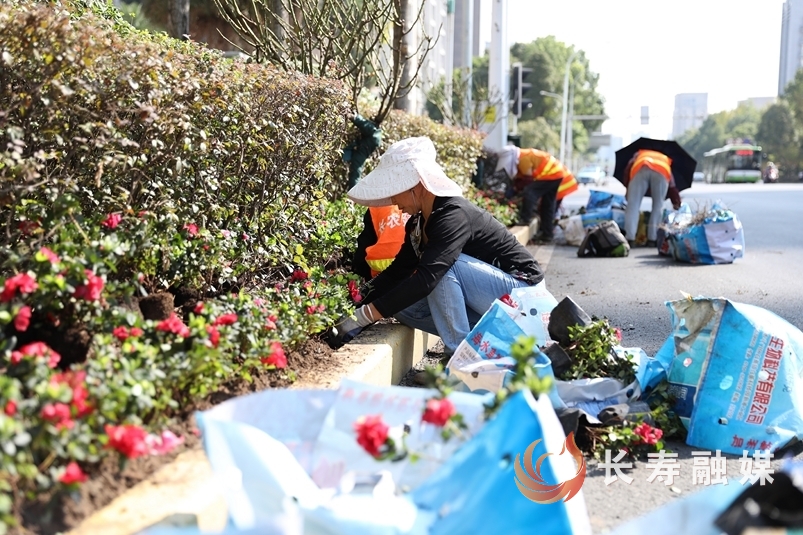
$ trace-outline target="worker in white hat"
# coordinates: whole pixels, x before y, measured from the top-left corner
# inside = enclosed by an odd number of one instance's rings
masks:
[[[436,159],[435,147],[428,137],[415,137],[393,143],[382,156],[377,167],[348,192],[348,197],[356,203],[367,206],[395,205],[411,216],[406,225],[404,243],[391,265],[369,282],[363,305],[352,316],[341,318],[330,333],[329,342],[332,347],[340,347],[373,322],[392,316],[404,324],[440,336],[447,355],[452,353],[494,301],[516,288],[536,284],[543,279],[543,271],[533,257],[504,226],[486,211],[463,198],[461,188],[446,176]]]

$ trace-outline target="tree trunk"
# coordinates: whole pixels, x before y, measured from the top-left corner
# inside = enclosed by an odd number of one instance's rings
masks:
[[[394,105],[395,109],[411,112],[412,105],[409,88],[411,81],[412,74],[411,69],[411,61],[408,60],[412,37],[410,33],[409,19],[410,21],[409,4],[408,0],[399,0],[397,5],[399,6],[398,11],[401,24],[394,24],[394,42],[398,48],[398,53],[394,58],[395,61],[404,63],[401,65],[396,65],[393,67],[402,69],[399,87],[408,88],[400,97],[396,98]]]
[[[168,24],[172,37],[182,40],[189,40],[189,28],[190,0],[168,0],[169,11],[168,12]]]

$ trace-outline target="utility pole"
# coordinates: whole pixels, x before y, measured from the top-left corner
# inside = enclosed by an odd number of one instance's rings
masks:
[[[510,54],[507,33],[507,0],[493,0],[492,15],[492,28],[489,64],[489,95],[499,95],[498,101],[495,105],[486,115],[486,128],[489,132],[484,143],[487,148],[493,150],[499,150],[507,144],[509,104],[509,58]]]

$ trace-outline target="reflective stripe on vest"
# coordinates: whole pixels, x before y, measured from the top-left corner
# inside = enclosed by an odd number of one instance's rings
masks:
[[[398,253],[404,241],[405,235],[405,224],[410,217],[402,212],[395,206],[384,206],[382,207],[369,207],[375,232],[378,238],[377,243],[366,248],[366,261],[371,268],[372,276],[376,276],[390,265]]]
[[[561,182],[556,196],[556,200],[560,200],[579,189],[578,183],[573,174],[570,173],[565,176]]]
[[[561,162],[549,153],[535,149],[522,149],[520,154],[519,165],[519,172],[522,173],[522,170],[532,169],[531,176],[536,180],[552,180],[561,179],[569,173]]]
[[[640,150],[637,154],[632,166],[631,171],[630,178],[634,177],[644,165],[645,166],[657,172],[669,181],[671,178],[671,166],[672,160],[664,154],[656,151],[648,150]]]

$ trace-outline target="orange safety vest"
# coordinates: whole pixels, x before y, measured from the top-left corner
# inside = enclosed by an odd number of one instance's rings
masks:
[[[639,150],[637,153],[632,165],[629,179],[635,176],[641,168],[645,166],[657,172],[663,176],[669,181],[671,178],[671,166],[672,160],[664,154],[656,151],[648,150]]]
[[[405,214],[394,205],[378,207],[369,207],[372,222],[378,239],[376,243],[366,248],[366,261],[371,269],[373,278],[390,265],[398,253],[405,239],[405,225],[410,215]]]
[[[568,195],[578,190],[579,186],[578,183],[573,174],[569,173],[564,177],[559,186],[556,198],[558,201],[562,199]]]
[[[518,165],[518,173],[538,180],[553,180],[562,179],[569,173],[560,161],[550,154],[541,150],[533,149],[521,149]]]

